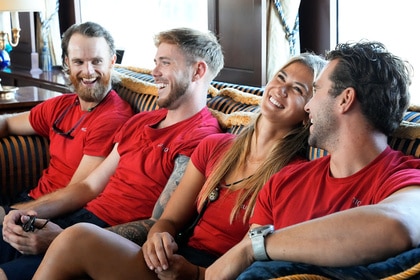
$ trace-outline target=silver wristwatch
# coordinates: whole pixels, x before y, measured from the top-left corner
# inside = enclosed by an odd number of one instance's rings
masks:
[[[265,247],[265,237],[270,234],[274,232],[274,226],[272,225],[263,225],[265,226],[261,226],[251,229],[249,232],[249,236],[251,239],[254,254],[255,260],[260,261],[269,260],[269,258],[267,255]]]

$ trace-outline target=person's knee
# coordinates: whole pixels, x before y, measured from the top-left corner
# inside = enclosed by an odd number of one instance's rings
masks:
[[[58,235],[54,242],[55,243],[60,243],[60,247],[67,246],[71,246],[69,247],[77,246],[81,245],[86,242],[89,242],[91,236],[96,237],[92,233],[98,227],[92,224],[86,223],[78,223],[74,225],[67,228]]]
[[[8,279],[6,275],[2,269],[0,269],[0,280],[7,280]]]
[[[86,236],[86,234],[88,234],[94,230],[98,228],[98,226],[88,223],[78,223],[66,228],[67,229],[63,232],[66,232],[67,236],[71,236],[75,238],[80,237]]]

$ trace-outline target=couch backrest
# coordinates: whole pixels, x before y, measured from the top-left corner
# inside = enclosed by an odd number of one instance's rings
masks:
[[[252,120],[255,115],[260,109],[258,104],[264,91],[263,88],[213,81],[209,89],[207,105],[218,119],[222,126],[228,132],[233,133],[237,133]],[[118,66],[115,69],[115,73],[121,77],[121,83],[115,87],[120,95],[131,104],[136,112],[156,109],[157,90],[153,85],[153,78],[150,74],[150,70],[136,67]],[[405,153],[420,157],[420,108],[412,106],[405,114],[400,127],[389,139],[390,146]],[[308,159],[312,160],[327,155],[326,151],[318,148],[308,147]]]
[[[207,100],[207,106],[218,119],[221,126],[226,132],[237,133],[245,126],[250,123],[260,110],[259,103],[261,99],[263,92],[262,88],[220,82],[214,81],[208,91]],[[159,108],[156,104],[157,94],[157,89],[153,82],[153,78],[150,74],[150,70],[133,67],[125,67],[117,66],[115,69],[115,75],[119,76],[121,82],[114,85],[114,88],[124,100],[128,101],[136,113],[140,112],[153,110]]]
[[[0,202],[3,205],[10,203],[10,199],[29,187],[36,185],[44,169],[47,168],[49,161],[49,143],[48,139],[37,135],[33,135],[29,136],[12,136],[0,138],[0,172],[1,176],[0,181]]]

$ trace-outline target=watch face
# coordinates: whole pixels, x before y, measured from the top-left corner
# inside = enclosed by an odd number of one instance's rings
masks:
[[[260,231],[264,231],[268,229],[274,229],[273,225],[266,225],[259,227],[260,229]]]
[[[258,235],[266,236],[266,235],[271,233],[274,232],[274,226],[272,225],[263,225],[265,226],[260,226],[255,228],[250,231],[250,236],[252,237]]]

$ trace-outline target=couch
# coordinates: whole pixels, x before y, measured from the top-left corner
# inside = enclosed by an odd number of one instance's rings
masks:
[[[11,198],[25,189],[35,185],[43,170],[48,164],[49,159],[48,144],[48,139],[38,136],[9,136],[0,139],[0,168],[1,172],[0,187],[0,197],[3,203],[8,202]],[[221,126],[225,132],[237,133],[253,119],[259,110],[259,102],[263,93],[263,88],[213,81],[208,91],[207,104],[211,111],[218,119]],[[150,74],[150,70],[137,67],[115,65],[114,74],[119,77],[120,82],[113,85],[122,98],[130,104],[135,112],[148,111],[156,109],[157,90],[153,83],[153,79]],[[389,144],[393,148],[418,157],[420,156],[420,109],[412,105],[406,113],[400,127],[389,139]],[[407,279],[411,276],[420,278],[420,249],[414,249],[414,257],[407,252],[402,262],[393,260],[397,269],[393,270],[392,275],[399,273],[402,274],[388,279]],[[295,276],[285,276],[278,279],[332,279],[320,272],[315,274],[316,269],[305,266],[297,266],[293,268]],[[307,159],[311,160],[328,154],[323,149],[308,147]],[[283,275],[288,275],[290,270],[286,270]],[[347,279],[361,279],[356,277]]]

